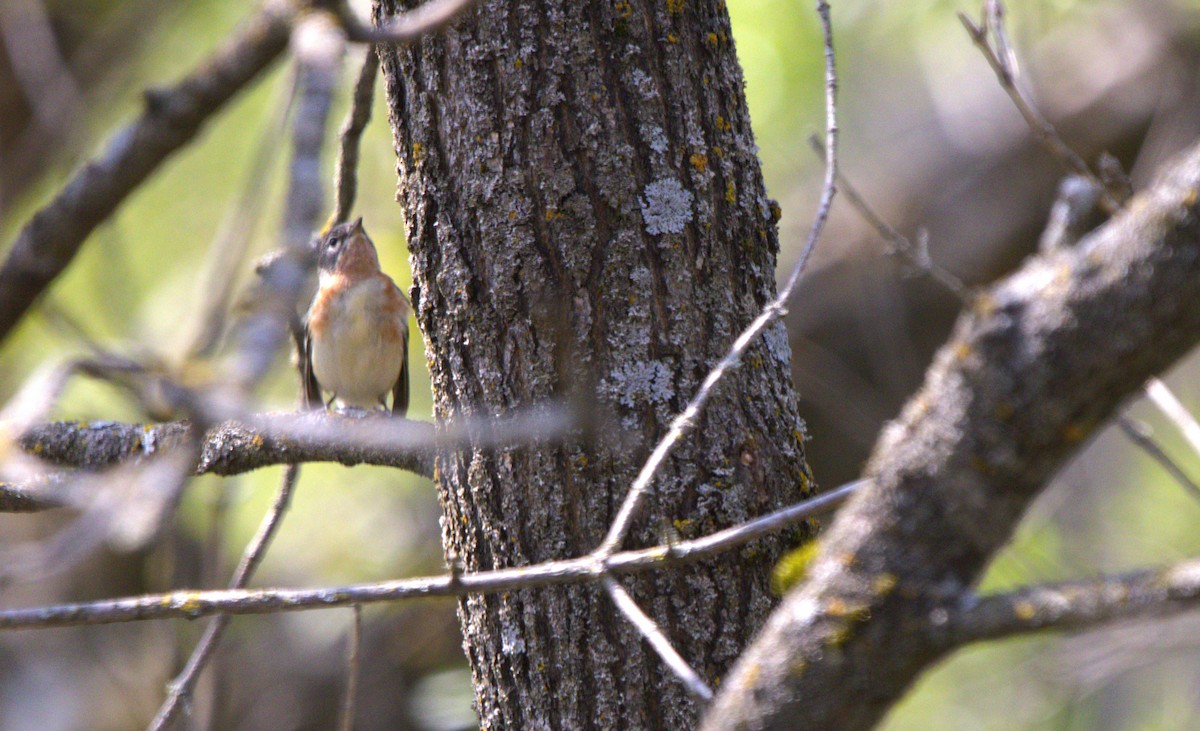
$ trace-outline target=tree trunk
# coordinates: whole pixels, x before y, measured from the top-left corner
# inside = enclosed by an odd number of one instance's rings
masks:
[[[582,555],[597,547],[645,456],[735,337],[775,294],[777,207],[766,198],[724,2],[720,0],[619,0],[486,0],[438,37],[382,54],[414,280],[412,298],[426,345],[437,418],[510,415],[553,402],[579,405],[588,422],[558,441],[513,448],[466,449],[439,457],[437,481],[444,510],[443,545],[473,571]],[[467,598],[459,606],[483,728],[687,728],[695,725],[699,709],[596,585]],[[629,544],[658,543],[664,523],[691,537],[802,499],[813,490],[804,456],[786,332],[777,324],[724,381],[691,437],[681,441],[656,483]],[[711,682],[719,681],[774,603],[767,585],[771,564],[795,533],[701,565],[623,580],[693,666]],[[377,21],[401,9],[394,0],[376,0]]]

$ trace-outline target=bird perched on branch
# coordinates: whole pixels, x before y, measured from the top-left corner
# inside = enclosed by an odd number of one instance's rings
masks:
[[[374,244],[365,232],[361,217],[354,221],[333,226],[320,240],[318,254],[319,287],[306,317],[303,374],[306,406],[315,407],[323,402],[323,392],[330,394],[326,409],[336,401],[344,406],[370,408],[382,405],[386,410],[388,391],[392,394],[391,413],[402,416],[406,413],[409,400],[409,377],[407,365],[408,323],[411,305],[391,278],[382,272]]]

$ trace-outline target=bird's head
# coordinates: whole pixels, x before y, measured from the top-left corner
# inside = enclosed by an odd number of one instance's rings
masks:
[[[354,221],[334,226],[320,239],[318,253],[318,271],[323,275],[341,274],[350,276],[367,274],[379,271],[378,257],[373,243],[363,228],[361,216]]]

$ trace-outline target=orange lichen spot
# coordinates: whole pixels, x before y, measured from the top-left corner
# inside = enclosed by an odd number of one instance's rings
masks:
[[[669,13],[676,15],[680,14],[683,10],[685,4],[685,0],[666,0],[666,7]]]
[[[1066,425],[1063,430],[1063,439],[1069,443],[1075,443],[1080,441],[1086,437],[1087,431],[1079,423],[1071,422]]]
[[[418,142],[414,142],[411,146],[411,154],[414,164],[419,165],[423,162],[425,151],[424,146]]]
[[[694,153],[689,157],[689,161],[694,169],[699,173],[703,173],[707,168],[708,161],[707,160],[707,156],[701,153]]]
[[[731,180],[727,182],[725,194],[725,201],[730,204],[736,203],[737,197],[737,192],[735,183]]]
[[[771,199],[769,206],[770,214],[772,223],[778,223],[782,217],[782,211],[780,205],[775,201]]]
[[[678,44],[678,37],[673,33],[667,33],[666,39],[669,43],[674,44]]]
[[[624,20],[630,18],[632,15],[632,8],[630,4],[627,0],[619,0],[614,7],[618,17]]]
[[[509,220],[515,220],[517,217],[517,212],[515,210],[508,212],[508,216]]]
[[[715,124],[716,128],[720,131],[729,131],[731,128],[731,124],[721,115],[716,116]]]
[[[852,552],[844,552],[838,558],[838,562],[845,568],[852,568],[857,560],[856,554]]]
[[[992,296],[986,293],[977,296],[974,300],[972,307],[975,314],[981,317],[987,317],[994,313],[997,304]]]
[[[743,681],[746,687],[754,686],[757,680],[761,669],[757,663],[752,663],[745,668],[743,675]]]
[[[177,599],[172,603],[175,607],[188,614],[194,614],[200,609],[201,605],[199,597],[193,593],[180,593],[173,596]]]
[[[514,68],[519,69],[523,68],[524,63],[522,59],[521,58],[517,58],[514,62]]]
[[[262,436],[258,434],[255,434],[251,441],[252,446],[256,448],[261,448],[264,444],[264,440]]]
[[[1014,605],[1014,613],[1016,617],[1024,621],[1028,621],[1032,619],[1036,616],[1036,607],[1031,603],[1027,601],[1021,601]]]
[[[960,341],[954,345],[953,353],[956,361],[963,362],[971,355],[972,351],[970,344],[964,341]]]
[[[1071,266],[1063,265],[1065,266],[1058,267],[1055,272],[1054,283],[1058,285],[1066,285],[1071,282],[1073,274]]]
[[[718,35],[714,32],[710,32],[706,34],[706,41],[707,45],[716,48],[719,44],[719,40]]]
[[[833,616],[844,616],[850,612],[848,606],[841,598],[832,598],[825,603],[825,612]]]
[[[723,157],[724,153],[723,149],[719,146],[715,146],[713,149],[714,154],[719,157]]]
[[[550,222],[560,219],[564,217],[564,215],[556,209],[552,208],[547,208],[545,215],[545,221]]]
[[[898,582],[897,578],[894,574],[888,573],[883,573],[876,576],[872,579],[872,591],[878,596],[885,596],[894,590]]]

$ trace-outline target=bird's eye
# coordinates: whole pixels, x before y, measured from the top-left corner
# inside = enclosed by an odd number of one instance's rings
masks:
[[[327,246],[331,250],[336,249],[340,243],[340,240],[337,237],[331,238]]]

